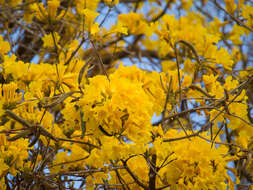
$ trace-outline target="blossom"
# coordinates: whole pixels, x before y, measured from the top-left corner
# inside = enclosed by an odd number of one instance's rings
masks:
[[[10,50],[10,46],[8,42],[7,41],[3,41],[3,37],[1,35],[0,38],[0,54],[4,54],[9,52]]]
[[[43,47],[49,47],[51,48],[56,46],[54,45],[58,46],[58,41],[59,43],[60,38],[59,34],[56,32],[48,34],[47,34],[42,38],[43,42]]]

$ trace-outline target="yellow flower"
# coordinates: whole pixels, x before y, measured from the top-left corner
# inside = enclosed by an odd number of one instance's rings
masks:
[[[53,173],[60,173],[58,172],[66,170],[66,167],[62,164],[61,163],[67,162],[69,157],[66,152],[58,152],[56,155],[56,157],[54,161],[53,160],[53,164],[56,165],[49,170]]]
[[[94,1],[86,0],[75,0],[76,4],[77,2],[77,8],[78,6],[80,7],[84,7],[85,9],[89,9],[93,11],[95,11],[99,3],[99,0],[92,0]],[[83,6],[80,6],[81,5]]]
[[[0,163],[1,167],[0,170],[0,174],[1,176],[6,174],[7,172],[5,171],[8,171],[9,167],[4,161],[1,157],[0,159]]]
[[[232,80],[232,76],[228,76],[225,80],[224,88],[229,91],[236,88],[238,86],[239,82],[236,80]]]
[[[85,87],[85,96],[80,99],[80,105],[84,113],[84,119],[86,123],[87,132],[94,133],[95,136],[108,135],[119,135],[123,133],[134,141],[143,140],[147,140],[150,136],[148,132],[150,128],[150,122],[153,114],[152,110],[153,106],[143,88],[140,82],[138,84],[138,74],[134,76],[132,72],[128,77],[127,73],[129,68],[125,67],[122,67],[110,76],[110,83],[105,76],[99,76],[93,77]],[[133,78],[130,77],[137,77],[137,80]],[[137,73],[140,70],[136,69]],[[132,67],[131,70],[135,70]],[[126,71],[123,77],[124,71]],[[131,81],[136,81],[135,83]]]
[[[60,39],[61,38],[57,32],[52,33],[48,34],[47,34],[42,38],[43,42],[43,47],[45,47],[45,48],[49,47],[51,48],[56,46],[54,45],[58,46],[58,43]]]
[[[128,34],[128,30],[127,27],[123,26],[123,24],[121,23],[117,23],[117,24],[112,26],[109,33],[123,34],[127,35]]]
[[[219,75],[215,76],[212,74],[210,75],[203,75],[203,80],[205,84],[207,90],[210,91],[215,84],[218,77],[218,76]]]
[[[162,71],[165,72],[169,72],[171,70],[176,70],[177,69],[177,65],[175,61],[169,61],[171,60],[167,61],[162,61],[161,66],[162,64]]]
[[[143,18],[144,17],[140,14],[132,12],[131,12],[127,14],[123,14],[119,15],[118,19],[118,23],[123,26],[127,28],[128,28],[128,32],[132,34],[146,34],[147,36],[151,36],[152,34],[152,29],[150,27]],[[131,22],[128,21],[132,20],[131,21]]]
[[[91,35],[94,35],[99,32],[99,25],[96,21],[96,23],[92,24],[90,30]]]
[[[35,3],[31,5],[31,10],[35,11],[36,12],[36,16],[38,20],[43,21],[45,20],[47,16],[47,12],[43,5],[43,3]]]
[[[10,50],[10,46],[8,42],[7,41],[3,41],[3,37],[1,35],[0,38],[0,54],[4,54],[9,52]]]
[[[12,109],[16,106],[16,104],[22,100],[22,96],[23,96],[21,92],[17,92],[18,88],[16,83],[12,82],[9,84],[5,84],[1,87],[0,88],[0,94],[1,102],[5,108]]]
[[[236,2],[235,4],[234,0],[225,0],[226,8],[226,9],[229,13],[233,15],[235,10],[237,7]]]
[[[202,139],[197,137],[195,138],[187,139],[181,141],[177,141],[169,143],[170,144],[162,142],[163,143],[153,146],[157,146],[157,150],[162,152],[165,155],[156,161],[162,162],[166,156],[171,154],[172,151],[174,153],[169,157],[169,161],[175,159],[172,163],[169,164],[160,171],[160,175],[171,185],[172,189],[198,189],[198,187],[203,187],[203,189],[209,189],[213,186],[219,186],[219,189],[227,189],[225,183],[226,165],[226,161],[223,155],[225,155],[228,150],[225,147],[211,148],[209,143]],[[177,137],[184,136],[183,132],[177,133],[177,130],[169,130],[166,135],[167,138],[173,138]],[[163,149],[163,146],[172,147],[169,149]],[[207,138],[211,138],[205,134],[200,134]],[[183,179],[183,183],[179,181]]]
[[[60,4],[60,1],[58,0],[51,0],[49,1],[48,2],[48,15],[52,20],[56,18],[57,10]]]
[[[252,27],[253,25],[253,21],[252,16],[253,6],[248,4],[244,6],[243,7],[242,15],[245,19],[246,18],[247,22],[247,26],[248,25]]]
[[[99,31],[99,27],[98,23],[94,23],[95,18],[100,14],[98,13],[97,13],[91,10],[86,8],[86,9],[83,10],[82,13],[85,17],[85,24],[87,28],[87,29],[91,34],[95,34]]]
[[[1,157],[0,158],[0,162],[5,162],[0,164],[2,166],[0,170],[0,175],[4,174],[2,172],[6,172],[5,174],[10,173],[13,175],[16,175],[18,171],[16,170],[19,170],[23,168],[23,164],[24,160],[28,158],[28,140],[21,139],[15,140],[17,141],[11,142],[7,141],[6,138],[5,134],[0,134],[0,153]]]
[[[182,84],[184,87],[189,87],[192,83],[192,77],[188,75],[185,75],[184,78],[184,80]]]

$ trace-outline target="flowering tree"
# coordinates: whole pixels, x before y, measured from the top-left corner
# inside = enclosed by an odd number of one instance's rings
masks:
[[[0,93],[0,189],[60,189],[141,189],[148,190],[177,189],[251,189],[253,178],[253,126],[252,122],[253,84],[253,42],[253,2],[249,0],[227,0],[223,1],[207,0],[91,0],[0,0]]]

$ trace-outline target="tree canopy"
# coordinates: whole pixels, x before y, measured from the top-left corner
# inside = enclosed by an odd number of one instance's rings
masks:
[[[150,190],[175,189],[218,190],[235,189],[253,189],[253,110],[253,0],[247,0],[80,0],[0,0],[0,185],[0,189],[60,190],[71,189],[139,189]]]

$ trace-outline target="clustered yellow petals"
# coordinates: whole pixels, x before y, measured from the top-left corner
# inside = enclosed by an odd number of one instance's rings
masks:
[[[24,166],[23,163],[24,160],[27,159],[28,155],[28,151],[27,153],[28,147],[28,140],[20,139],[13,142],[9,142],[4,134],[1,134],[0,137],[0,147],[1,159],[0,157],[1,167],[0,174],[1,176],[5,176],[6,174],[10,173],[15,176],[18,173],[17,169],[22,170]]]
[[[137,75],[134,74],[128,75],[124,72],[125,67],[122,67],[110,76],[110,81],[104,76],[97,76],[89,80],[89,84],[85,85],[86,95],[80,101],[80,105],[84,113],[84,120],[86,123],[87,130],[96,136],[107,135],[126,135],[131,140],[144,140],[145,138],[146,132],[150,126],[151,117],[153,113],[152,108],[152,104],[149,100],[149,96],[145,92],[142,86],[142,79],[137,77],[139,70],[135,69]],[[137,118],[134,116],[136,115],[140,116]],[[136,81],[134,84],[132,80]],[[121,75],[125,73],[125,76]]]
[[[20,55],[13,53],[21,45],[8,42],[9,31],[0,36],[0,189],[6,189],[7,176],[16,180],[22,179],[33,172],[37,172],[33,177],[39,181],[44,177],[54,176],[52,181],[62,180],[61,176],[68,172],[84,172],[85,189],[96,189],[109,187],[111,189],[147,189],[155,172],[155,189],[187,190],[234,189],[235,183],[241,183],[235,168],[227,167],[233,160],[244,164],[244,170],[253,173],[252,153],[253,149],[253,130],[249,115],[250,106],[247,95],[252,88],[253,67],[248,67],[243,70],[233,71],[247,57],[240,48],[244,49],[242,37],[248,38],[252,37],[250,31],[253,27],[253,7],[245,1],[225,0],[223,12],[241,20],[221,20],[215,16],[209,23],[203,15],[192,12],[191,8],[196,2],[192,0],[170,1],[150,0],[146,3],[150,5],[159,5],[143,12],[139,11],[146,2],[137,2],[135,7],[129,4],[128,13],[120,12],[121,6],[131,1],[107,0],[74,0],[70,1],[54,0],[42,1],[0,0],[0,10],[22,10],[18,19],[20,25],[26,24],[25,31],[32,34],[33,27],[38,27],[41,31],[30,44],[38,43],[41,47],[38,52],[27,47],[34,55],[36,64],[31,61],[24,61]],[[160,71],[148,71],[135,66],[125,66],[117,61],[122,57],[131,59],[136,57],[142,65],[145,56]],[[169,8],[176,5],[180,11],[179,17],[168,14],[161,9],[164,2]],[[108,28],[104,27],[107,18],[114,9],[119,12],[115,22],[111,22]],[[206,124],[197,123],[192,117],[193,113],[205,118]],[[98,9],[102,6],[108,10],[108,14],[104,14]],[[236,180],[232,180],[227,171],[235,175]],[[154,116],[159,116],[159,122],[154,122]],[[228,48],[220,43],[226,43],[233,48]],[[230,138],[225,144],[224,135]],[[205,5],[208,1],[202,0],[200,4]],[[230,26],[227,32],[223,32],[226,26]],[[202,127],[200,131],[198,125]]]
[[[208,189],[213,187],[213,183],[215,180],[215,186],[219,189],[228,189],[225,183],[226,175],[226,163],[224,160],[223,155],[227,150],[223,147],[214,148],[210,148],[210,144],[204,140],[199,138],[192,138],[191,140],[187,139],[180,142],[178,141],[169,143],[169,147],[167,143],[158,140],[158,142],[154,141],[154,147],[151,148],[155,150],[156,155],[158,155],[158,165],[162,164],[164,159],[169,155],[168,163],[170,160],[172,164],[169,164],[160,171],[160,175],[170,184],[172,189],[179,189],[177,188],[186,189]],[[177,137],[184,136],[183,132],[178,133],[176,130],[170,130],[165,135],[167,138],[172,137]],[[162,186],[162,179],[157,183]],[[208,138],[205,134],[200,134],[202,135]]]

